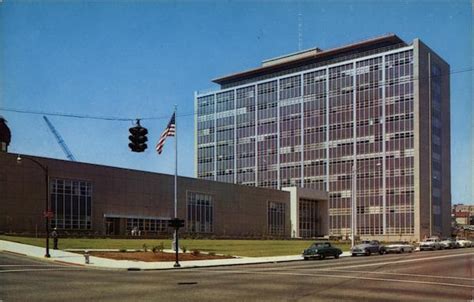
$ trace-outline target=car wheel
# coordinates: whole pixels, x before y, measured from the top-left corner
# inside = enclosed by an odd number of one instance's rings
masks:
[[[371,254],[370,250],[366,249],[368,250],[365,250],[365,254],[366,256],[370,256]]]
[[[324,260],[325,259],[325,255],[323,254],[321,254],[320,257],[321,260]]]
[[[357,255],[354,253],[352,253],[351,256],[354,257]]]
[[[403,253],[406,251],[402,248],[400,252]]]
[[[308,257],[304,257],[305,262],[306,260],[310,260],[309,259]]]
[[[335,259],[338,259],[340,255],[338,254],[336,254],[334,255]]]
[[[380,251],[379,249],[379,254],[382,255],[384,255],[386,253],[382,248]]]

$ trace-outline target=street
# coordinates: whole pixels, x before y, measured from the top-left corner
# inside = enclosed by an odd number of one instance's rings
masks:
[[[101,270],[69,266],[0,252],[0,301],[47,301],[56,300],[83,301],[87,300],[104,301],[234,301],[471,301],[474,297],[474,249],[457,249],[451,250],[395,255],[376,255],[368,257],[350,257],[334,259],[253,265],[150,271],[127,271]]]

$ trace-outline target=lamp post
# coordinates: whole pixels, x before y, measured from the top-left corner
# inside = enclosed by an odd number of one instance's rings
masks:
[[[29,160],[37,165],[44,171],[45,175],[45,210],[44,214],[45,218],[46,234],[46,252],[44,257],[49,258],[50,258],[49,247],[49,214],[48,216],[49,208],[48,204],[49,196],[49,171],[47,166],[45,166],[36,160],[32,158],[26,157],[22,158],[19,154],[17,158],[17,164],[21,164],[22,160],[25,159]]]
[[[357,222],[356,223],[357,212],[356,214],[357,208],[356,187],[357,175],[357,171],[365,167],[367,167],[367,165],[360,166],[359,168],[355,169],[354,165],[352,165],[351,170],[351,177],[352,181],[351,188],[351,231],[351,248],[353,248],[355,244],[354,244],[356,232]],[[381,165],[380,161],[374,166],[381,166]]]

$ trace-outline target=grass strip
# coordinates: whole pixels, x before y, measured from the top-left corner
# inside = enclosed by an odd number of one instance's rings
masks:
[[[183,239],[179,241],[181,248],[185,247],[189,251],[198,250],[204,252],[212,252],[219,254],[247,257],[259,257],[274,256],[297,255],[314,242],[314,240],[226,240],[215,239],[211,240],[203,239]],[[85,238],[59,238],[59,249],[143,249],[144,243],[150,251],[155,246],[160,246],[162,242],[165,249],[171,249],[171,239],[126,239],[98,238],[91,239]],[[45,238],[24,237],[0,235],[0,240],[4,240],[37,246],[45,246]],[[332,243],[344,251],[349,250],[349,244],[345,243]],[[52,241],[50,243],[52,248]]]

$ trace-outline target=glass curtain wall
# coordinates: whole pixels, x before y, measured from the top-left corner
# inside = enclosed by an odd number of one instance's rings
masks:
[[[277,134],[277,113],[277,105],[278,101],[277,96],[277,80],[257,85],[257,170],[257,180],[258,186],[263,187],[277,188],[278,184],[278,179]]]
[[[216,172],[217,176],[215,180],[223,182],[234,182],[234,131],[235,127],[234,122],[235,117],[234,102],[234,91],[225,92],[216,94],[216,153]]]
[[[214,164],[215,156],[215,126],[214,95],[208,95],[210,96],[199,97],[197,100],[197,159],[197,177],[201,179],[214,180],[215,174]]]
[[[304,238],[309,238],[318,236],[323,234],[319,234],[320,226],[320,216],[319,218],[320,213],[317,201],[305,199],[299,199],[299,208],[298,212],[299,216],[299,235]]]
[[[312,188],[326,191],[327,185],[327,152],[326,154],[327,128],[326,87],[327,83],[326,70],[321,70],[304,74],[304,187]]]
[[[213,197],[210,195],[200,193],[192,192],[188,192],[187,195],[187,231],[193,233],[212,233],[214,224],[213,214]]]
[[[338,66],[324,68],[213,94],[197,97],[198,123],[198,177],[208,179],[274,188],[289,186],[303,186],[329,192],[329,232],[333,235],[347,235],[351,234],[352,184],[352,167],[356,169],[357,234],[362,235],[395,235],[414,234],[414,125],[413,90],[413,49],[354,60]],[[432,104],[433,178],[440,173],[440,85],[433,76],[432,85]],[[433,189],[434,203],[433,213],[440,218],[437,206],[440,184],[434,183]],[[432,67],[432,73],[436,74],[438,68]]]
[[[283,203],[270,201],[268,204],[268,209],[267,213],[268,215],[267,219],[268,225],[268,234],[276,236],[285,236],[285,204]]]
[[[379,189],[383,187],[383,97],[383,66],[382,57],[376,58],[360,61],[356,63],[356,106],[357,131],[356,152],[357,156],[355,177],[357,178],[356,189],[357,205],[356,209],[357,217],[357,235],[378,235],[383,234],[383,190]]]
[[[255,186],[255,168],[256,164],[255,139],[255,116],[256,112],[255,97],[255,86],[248,87],[237,89],[236,94],[236,158],[237,183],[248,185]]]
[[[410,50],[385,56],[386,92],[385,110],[386,114],[386,138],[385,143],[386,147],[386,193],[387,203],[386,212],[387,228],[386,232],[390,235],[397,235],[412,234],[414,230],[414,116],[413,83],[413,51]]]
[[[51,226],[59,229],[72,230],[91,230],[92,197],[92,184],[89,182],[76,180],[54,179],[50,179],[50,205],[54,216],[51,220]]]
[[[345,64],[345,65],[329,68],[328,80],[329,116],[328,124],[329,128],[328,140],[329,174],[329,230],[331,234],[349,234],[351,229],[350,211],[351,207],[351,170],[353,162],[354,148],[354,106],[354,73],[353,64]]]
[[[441,121],[441,70],[437,65],[433,64],[431,67],[431,148],[432,152],[431,156],[432,190],[431,194],[432,202],[432,214],[433,232],[436,234],[441,234],[442,230],[441,201],[441,181],[442,169],[441,158],[442,154],[441,141],[441,130],[442,126]]]
[[[301,186],[301,157],[302,153],[301,128],[301,75],[281,79],[279,86],[279,110],[280,138],[279,150],[280,156],[280,187],[297,186]]]

